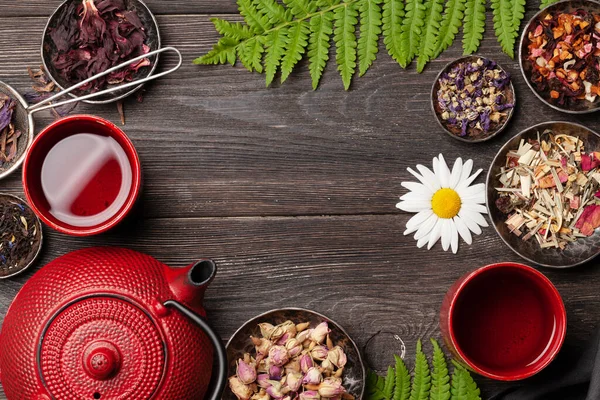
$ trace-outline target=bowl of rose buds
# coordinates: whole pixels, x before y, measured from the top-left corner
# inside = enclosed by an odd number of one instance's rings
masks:
[[[358,348],[343,328],[325,316],[309,310],[293,308],[287,308],[270,311],[255,317],[245,323],[231,338],[227,344],[227,349],[229,368],[229,384],[222,398],[228,400],[268,400],[272,399],[291,400],[342,399],[346,400],[361,399],[364,395],[366,371]]]

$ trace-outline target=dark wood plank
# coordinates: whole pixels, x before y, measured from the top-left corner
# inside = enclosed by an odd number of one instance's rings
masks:
[[[500,241],[490,228],[471,247],[463,246],[456,257],[443,252],[439,245],[430,251],[416,249],[412,238],[401,235],[408,215],[385,216],[225,218],[136,220],[109,234],[84,240],[68,237],[46,230],[47,238],[42,257],[37,266],[25,275],[13,280],[0,282],[0,310],[5,310],[20,287],[35,270],[56,257],[76,249],[96,245],[114,245],[123,246],[147,253],[172,266],[181,266],[201,257],[214,258],[219,266],[218,276],[207,294],[206,306],[212,323],[225,340],[246,320],[259,313],[273,308],[291,306],[304,307],[324,313],[346,327],[366,355],[366,360],[373,369],[382,370],[392,361],[392,351],[399,351],[392,334],[398,334],[406,343],[410,363],[417,337],[438,337],[438,312],[443,297],[450,284],[463,274],[479,266],[501,260],[519,261]],[[565,273],[544,270],[564,296],[570,318],[569,339],[584,340],[600,316],[589,283],[600,279],[600,269],[589,266]],[[487,393],[504,386],[478,379]]]
[[[157,15],[166,14],[203,14],[236,13],[237,9],[235,0],[195,0],[191,1],[181,0],[144,0],[151,11]],[[5,17],[38,16],[49,18],[50,16],[63,1],[61,0],[30,0],[26,1],[14,0],[3,0],[0,4],[0,16]]]

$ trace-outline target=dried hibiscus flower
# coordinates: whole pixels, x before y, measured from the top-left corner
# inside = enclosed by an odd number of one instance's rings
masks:
[[[57,25],[49,30],[51,41],[54,45],[47,49],[51,54],[51,64],[68,83],[75,84],[128,60],[150,52],[147,42],[147,33],[143,23],[136,11],[127,9],[123,0],[84,0],[80,3],[70,2],[57,17]],[[127,68],[117,71],[83,86],[82,91],[96,92],[110,85],[133,81],[140,68],[151,66],[151,61],[147,58],[132,64]]]

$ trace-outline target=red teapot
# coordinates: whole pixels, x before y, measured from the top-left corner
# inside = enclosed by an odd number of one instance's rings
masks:
[[[149,256],[121,248],[89,248],[59,257],[37,272],[23,287],[8,310],[0,334],[0,379],[8,399],[55,400],[179,400],[218,399],[226,385],[227,366],[225,349],[220,339],[205,321],[205,312],[202,305],[205,289],[215,276],[216,266],[212,260],[202,260],[184,268],[170,268]],[[213,392],[206,394],[213,374]],[[213,352],[218,366],[213,372]]]

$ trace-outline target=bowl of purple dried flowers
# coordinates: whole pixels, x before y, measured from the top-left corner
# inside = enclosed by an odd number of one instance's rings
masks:
[[[366,371],[358,348],[346,332],[337,323],[318,313],[300,308],[287,308],[267,312],[250,319],[233,335],[227,344],[227,349],[229,368],[229,385],[222,398],[226,400],[280,398],[301,399],[331,398],[351,400],[364,398]]]
[[[494,137],[503,131],[512,117],[515,106],[516,97],[510,74],[493,61],[479,56],[466,56],[450,62],[438,75],[432,88],[431,98],[433,111],[439,124],[449,135],[458,140],[472,143],[486,141]]]
[[[144,2],[140,0],[66,0],[57,9],[47,23],[42,42],[42,57],[44,67],[52,81],[61,89],[65,89],[121,63],[161,48],[161,39],[156,19]],[[74,97],[107,89],[114,85],[118,85],[144,78],[154,74],[158,61],[158,55],[133,63],[129,67],[95,80],[70,94]],[[112,93],[86,102],[100,104],[113,102],[128,96],[141,88],[142,84],[132,89],[116,90]]]

